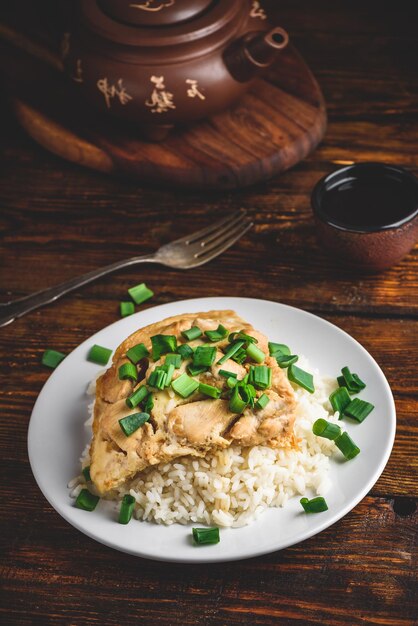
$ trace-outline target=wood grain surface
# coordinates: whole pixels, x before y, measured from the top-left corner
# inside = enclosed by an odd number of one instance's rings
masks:
[[[221,192],[177,191],[148,187],[120,178],[111,178],[69,163],[43,150],[21,130],[4,99],[0,108],[2,155],[0,174],[1,301],[16,298],[126,256],[153,251],[159,244],[204,225],[211,219],[242,206],[251,211],[256,225],[243,240],[211,264],[185,274],[151,265],[119,272],[83,289],[0,330],[1,411],[0,428],[2,580],[1,617],[6,626],[178,625],[356,625],[411,626],[417,623],[418,380],[417,373],[418,327],[418,247],[397,266],[379,275],[359,275],[334,265],[317,245],[308,199],[315,182],[342,162],[374,159],[404,165],[418,175],[418,77],[416,71],[418,44],[410,1],[353,0],[348,4],[331,0],[281,0],[278,15],[320,82],[327,104],[330,126],[323,142],[312,156],[281,176],[244,190]],[[398,423],[394,451],[380,479],[359,505],[330,528],[303,543],[269,555],[237,563],[183,566],[147,561],[108,549],[71,528],[47,503],[31,475],[26,448],[27,428],[33,404],[50,372],[39,364],[45,346],[68,352],[93,333],[118,319],[118,304],[130,286],[143,280],[156,290],[149,306],[191,297],[223,295],[265,297],[314,312],[351,334],[373,355],[387,376],[395,397]],[[22,29],[53,49],[58,40],[55,24],[64,17],[59,2],[44,0]],[[9,25],[18,24],[15,2],[1,8]]]

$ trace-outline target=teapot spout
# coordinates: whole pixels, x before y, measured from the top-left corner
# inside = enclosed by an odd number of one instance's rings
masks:
[[[275,61],[278,52],[287,46],[289,39],[287,32],[278,26],[269,31],[258,33],[249,33],[239,40],[232,43],[224,52],[224,61],[229,71],[235,80],[242,82],[247,82],[264,69],[268,67]]]

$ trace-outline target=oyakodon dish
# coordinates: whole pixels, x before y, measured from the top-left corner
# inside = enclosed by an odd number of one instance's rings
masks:
[[[283,371],[269,354],[267,338],[232,311],[211,311],[205,313],[178,315],[140,329],[125,340],[116,350],[111,367],[97,381],[92,442],[90,452],[90,476],[100,495],[109,495],[148,467],[185,456],[202,457],[233,445],[247,447],[263,445],[272,448],[295,448],[294,426],[296,405],[294,391]]]

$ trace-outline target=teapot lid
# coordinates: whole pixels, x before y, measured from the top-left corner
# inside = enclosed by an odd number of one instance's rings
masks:
[[[129,25],[148,26],[161,26],[177,24],[198,16],[213,3],[213,0],[98,0],[99,5],[105,13],[114,19]]]

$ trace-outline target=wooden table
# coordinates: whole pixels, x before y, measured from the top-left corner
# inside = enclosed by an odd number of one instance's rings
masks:
[[[346,624],[412,625],[418,613],[416,592],[417,452],[418,248],[391,270],[376,276],[354,276],[350,271],[337,269],[316,245],[308,195],[317,180],[342,162],[362,160],[391,161],[418,173],[417,88],[417,40],[410,2],[308,0],[280,0],[281,22],[287,27],[321,83],[329,110],[329,130],[323,143],[311,157],[287,173],[267,183],[238,192],[198,194],[140,187],[135,183],[108,178],[63,161],[42,150],[20,130],[3,102],[1,120],[4,147],[1,174],[1,300],[22,296],[126,256],[151,251],[177,234],[189,232],[229,210],[244,206],[254,215],[255,227],[241,242],[217,260],[186,275],[154,265],[118,273],[1,329],[2,409],[1,427],[2,507],[4,556],[2,570],[4,623],[8,625],[179,624],[225,625],[230,624]],[[153,562],[120,553],[100,545],[72,528],[49,506],[36,485],[28,463],[26,443],[27,427],[34,402],[50,372],[39,363],[43,350],[50,346],[67,353],[96,331],[118,319],[118,303],[128,287],[144,279],[156,290],[150,306],[190,297],[223,295],[265,297],[311,311],[341,327],[362,343],[383,368],[394,393],[399,418],[394,449],[384,473],[363,501],[334,526],[305,542],[282,551],[238,563],[188,566]]]

